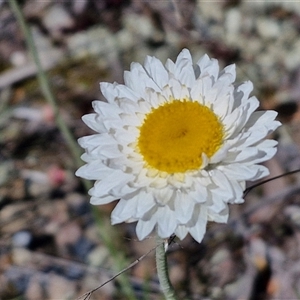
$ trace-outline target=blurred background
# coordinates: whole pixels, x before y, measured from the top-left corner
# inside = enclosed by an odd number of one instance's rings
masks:
[[[234,62],[237,66],[237,82],[252,80],[255,94],[261,102],[261,109],[276,109],[283,126],[271,137],[279,141],[278,154],[267,163],[272,177],[300,168],[300,115],[298,109],[300,90],[300,2],[290,2],[227,0],[220,1],[180,0],[151,1],[141,0],[106,0],[52,1],[31,0],[18,2],[32,35],[57,103],[59,114],[76,139],[92,133],[81,121],[81,116],[91,111],[91,102],[96,99],[104,100],[99,90],[99,81],[123,83],[123,70],[128,70],[132,61],[143,63],[146,55],[153,55],[165,62],[168,58],[175,59],[182,48],[189,48],[195,62],[205,53],[219,60],[221,68]],[[104,282],[121,270],[120,257],[124,258],[126,266],[148,252],[155,244],[155,237],[150,237],[141,243],[135,237],[135,224],[124,224],[112,227],[109,223],[110,213],[115,204],[97,207],[92,211],[84,184],[74,174],[77,167],[66,140],[57,124],[53,107],[47,102],[37,79],[37,69],[25,41],[24,35],[8,0],[0,2],[0,299],[74,299]],[[300,176],[296,173],[259,186],[248,193],[244,204],[231,206],[229,224],[209,224],[205,238],[200,245],[188,236],[184,241],[175,240],[169,247],[169,269],[172,282],[181,299],[300,299]],[[152,252],[127,272],[129,292],[124,294],[123,283],[118,278],[92,294],[91,299],[161,299],[153,254]],[[103,235],[104,230],[117,237],[111,245]]]

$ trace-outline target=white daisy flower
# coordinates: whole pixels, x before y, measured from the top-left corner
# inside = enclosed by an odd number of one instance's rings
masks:
[[[228,66],[220,72],[217,59],[210,59],[206,54],[193,66],[192,59],[189,51],[185,48],[179,55],[175,63],[168,59],[165,66],[155,57],[147,57],[144,64],[132,63],[130,71],[126,71],[124,75],[125,85],[119,84],[101,83],[101,90],[108,102],[93,101],[94,113],[83,116],[83,121],[98,134],[79,138],[79,143],[85,150],[82,159],[87,163],[75,173],[81,177],[96,181],[90,192],[92,205],[104,204],[120,199],[112,213],[112,224],[137,221],[136,234],[141,241],[156,228],[160,238],[167,238],[174,233],[182,240],[189,232],[196,241],[201,242],[205,232],[207,221],[228,222],[228,203],[242,203],[245,181],[259,179],[269,174],[268,169],[258,163],[268,160],[275,154],[277,141],[265,140],[266,136],[277,128],[280,124],[275,118],[277,113],[273,111],[255,111],[259,105],[257,97],[248,97],[253,87],[250,81],[235,86],[235,65]]]

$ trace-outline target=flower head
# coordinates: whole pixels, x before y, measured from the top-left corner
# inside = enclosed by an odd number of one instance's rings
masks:
[[[206,230],[207,221],[226,222],[228,218],[228,203],[242,203],[246,180],[256,180],[268,175],[268,169],[258,163],[268,160],[275,154],[277,141],[264,139],[281,124],[275,120],[276,111],[255,111],[260,104],[255,97],[249,97],[253,85],[249,81],[235,86],[235,66],[231,65],[219,72],[218,61],[205,55],[193,66],[192,59],[189,51],[185,49],[179,54],[175,63],[168,59],[165,66],[155,57],[147,57],[143,66],[137,63],[132,63],[131,70],[124,73],[125,85],[119,84],[101,83],[101,90],[108,102],[93,101],[94,113],[83,116],[83,121],[97,133],[79,139],[79,143],[85,150],[82,159],[87,163],[75,173],[81,177],[97,181],[89,192],[92,204],[104,204],[120,199],[112,213],[112,224],[137,221],[136,231],[139,239],[145,238],[156,227],[160,237],[166,238],[175,233],[181,240],[189,233],[200,243]]]

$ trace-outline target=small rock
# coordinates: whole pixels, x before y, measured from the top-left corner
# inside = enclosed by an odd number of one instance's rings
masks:
[[[32,257],[31,252],[24,248],[14,248],[12,252],[12,260],[15,265],[19,266],[23,266],[30,263],[32,259]]]
[[[23,51],[17,50],[18,51],[14,51],[10,56],[10,61],[13,66],[18,67],[24,66],[27,62],[27,57],[25,53]]]
[[[25,293],[25,296],[27,300],[32,300],[43,299],[43,288],[41,284],[40,280],[41,279],[36,276],[32,276],[29,281],[28,286]]]
[[[232,9],[228,11],[226,16],[225,23],[226,35],[229,43],[236,43],[239,38],[239,35],[241,27],[241,14],[239,10],[237,9]]]
[[[139,36],[144,39],[148,39],[152,37],[154,30],[154,28],[149,18],[145,18],[145,16],[131,15],[127,15],[124,19],[124,25],[126,29],[127,30],[131,33],[135,35]]]
[[[71,222],[67,224],[59,229],[57,233],[55,238],[57,246],[60,248],[64,248],[68,246],[68,245],[75,244],[77,240],[81,237],[82,233],[82,231],[78,224],[75,222]]]
[[[32,240],[32,234],[28,231],[24,231],[24,230],[15,233],[12,238],[12,242],[13,246],[18,247],[27,247],[30,243]]]
[[[89,252],[87,259],[88,263],[93,266],[98,267],[105,265],[106,265],[107,262],[109,258],[109,253],[106,247],[102,246],[98,246]]]
[[[91,251],[95,244],[91,241],[83,236],[81,236],[76,242],[75,244],[74,244],[70,247],[71,251],[71,253],[75,255],[76,257],[82,261],[86,261],[90,251]]]
[[[75,299],[76,297],[76,287],[75,282],[68,280],[64,277],[53,274],[49,274],[49,283],[47,287],[46,285],[46,291],[48,295],[47,299],[51,300],[64,299]]]
[[[84,276],[84,272],[85,273],[83,268],[75,264],[72,264],[72,263],[66,268],[65,273],[65,274],[68,279],[75,280],[80,279]]]
[[[28,285],[30,278],[30,274],[25,272],[19,272],[22,271],[18,268],[16,267],[12,267],[3,274],[7,277],[8,281],[13,288],[20,294],[24,294],[28,286]]]
[[[278,23],[278,22],[275,21],[271,19],[263,18],[258,18],[256,24],[256,26],[258,33],[262,38],[269,39],[277,38],[281,33],[281,29]]]
[[[284,210],[284,214],[294,223],[298,226],[300,226],[300,207],[296,205],[288,205]]]
[[[64,29],[68,29],[73,27],[74,25],[74,21],[73,19],[65,8],[61,5],[52,5],[47,11],[43,19],[43,22],[45,26],[50,32],[55,33]]]

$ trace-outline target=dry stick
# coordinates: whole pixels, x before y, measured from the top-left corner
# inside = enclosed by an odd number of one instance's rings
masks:
[[[78,300],[83,298],[83,300],[87,300],[91,298],[92,293],[103,287],[103,286],[107,284],[125,272],[136,265],[137,264],[152,252],[157,249],[157,247],[161,246],[162,243],[160,243],[154,247],[144,254],[137,259],[128,266],[116,274],[99,286],[95,288],[84,294],[78,298],[76,299]],[[172,242],[174,238],[169,242],[170,243]]]
[[[245,189],[244,194],[243,196],[245,197],[252,189],[266,183],[280,178],[286,176],[296,173],[300,172],[300,169],[298,169],[288,172],[282,174],[268,179],[262,181],[249,187]]]

